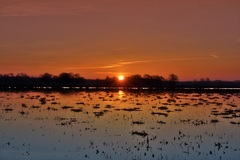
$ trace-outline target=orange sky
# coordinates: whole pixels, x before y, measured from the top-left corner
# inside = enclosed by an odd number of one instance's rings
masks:
[[[87,78],[101,78],[122,74],[128,75],[135,74],[156,74],[166,77],[173,72],[178,75],[180,80],[193,80],[207,77],[213,80],[217,79],[226,80],[240,80],[240,8],[240,0],[168,0],[91,0],[4,0],[0,0],[0,73],[24,73],[37,76],[45,72],[56,74],[63,72],[70,72],[77,73]]]

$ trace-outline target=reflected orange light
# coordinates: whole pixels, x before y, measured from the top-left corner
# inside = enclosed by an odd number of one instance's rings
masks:
[[[118,94],[118,98],[121,98],[119,99],[123,98],[124,92],[121,90],[119,90]]]

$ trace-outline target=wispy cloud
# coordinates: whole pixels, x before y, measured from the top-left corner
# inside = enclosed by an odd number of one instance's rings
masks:
[[[168,62],[183,61],[187,61],[202,60],[213,59],[213,57],[212,56],[209,56],[205,57],[178,57],[176,58],[162,59],[154,61],[151,62]]]
[[[219,57],[219,56],[215,54],[211,54],[207,56],[197,57],[183,57],[171,58],[165,59],[151,60],[147,60],[141,61],[143,60],[131,61],[125,61],[114,64],[104,65],[94,66],[90,66],[72,67],[68,67],[63,69],[70,70],[93,70],[106,69],[110,69],[114,68],[123,67],[130,65],[133,65],[145,63],[147,64],[152,63],[169,62],[189,61],[209,60],[213,60],[217,58],[239,58],[239,56],[231,56]]]
[[[218,58],[218,55],[213,54],[209,55],[214,58]]]
[[[132,73],[130,72],[94,72],[97,74],[103,74],[116,75],[123,74],[124,75],[128,75]]]
[[[112,64],[114,65],[109,65],[97,67],[100,68],[112,68],[121,67],[123,65],[117,64]]]
[[[107,69],[121,67],[129,65],[131,65],[143,63],[153,63],[166,62],[183,61],[188,61],[201,60],[205,60],[209,59],[218,58],[218,56],[214,54],[210,54],[212,55],[201,57],[181,57],[165,59],[153,60],[144,60],[128,61],[123,61],[118,63],[106,65],[92,66],[73,67],[66,68],[64,69],[75,70],[86,69],[84,70],[91,69]]]
[[[110,68],[121,67],[125,65],[130,65],[140,63],[145,63],[149,61],[127,61],[125,62],[121,62],[116,64],[104,66],[98,67],[101,68]]]
[[[79,70],[83,69],[81,70],[96,69],[107,69],[121,67],[128,65],[131,65],[141,63],[146,63],[149,61],[125,61],[121,62],[118,62],[120,63],[106,65],[98,66],[90,66],[74,67],[69,67],[64,69],[71,70]]]

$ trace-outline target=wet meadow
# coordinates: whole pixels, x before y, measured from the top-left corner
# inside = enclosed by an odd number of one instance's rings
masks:
[[[0,92],[0,160],[63,160],[67,159],[78,160],[86,159],[91,160],[113,160],[117,159],[128,160],[178,160],[182,159],[191,160],[214,159],[223,160],[227,159],[238,160],[240,156],[240,93],[188,92],[169,92],[132,91],[118,90],[116,91],[67,91],[63,92],[51,91],[46,92],[30,91],[13,91],[9,92],[5,91]]]

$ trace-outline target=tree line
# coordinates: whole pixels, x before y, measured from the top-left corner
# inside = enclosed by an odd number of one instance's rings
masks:
[[[63,87],[74,87],[87,88],[87,89],[91,87],[95,88],[99,88],[108,87],[108,88],[115,87],[133,88],[142,89],[146,88],[151,89],[181,89],[192,88],[197,90],[207,88],[240,88],[240,81],[222,81],[218,80],[216,81],[212,81],[208,78],[203,78],[199,80],[195,80],[186,82],[180,82],[178,76],[174,74],[170,74],[168,77],[164,78],[163,76],[146,74],[142,76],[138,74],[128,76],[122,81],[119,80],[118,77],[111,77],[107,76],[106,78],[102,79],[87,79],[83,77],[78,74],[70,73],[63,72],[58,75],[54,75],[49,73],[45,73],[40,75],[36,77],[30,76],[24,73],[20,73],[15,75],[10,73],[11,74],[0,74],[0,89],[16,88],[19,89],[32,89],[38,87],[50,87],[54,89],[59,89]]]
[[[25,73],[20,73],[15,75],[11,73],[9,74],[0,74],[0,86],[55,86],[81,86],[104,87],[162,87],[164,83],[168,82],[170,84],[168,85],[173,85],[177,82],[179,81],[178,76],[174,74],[170,74],[169,77],[165,78],[163,76],[146,74],[142,76],[142,75],[137,74],[126,77],[123,81],[119,81],[117,77],[110,77],[108,76],[104,79],[87,79],[83,77],[78,74],[71,73],[67,73],[63,72],[65,73],[61,73],[58,75],[52,75],[54,74],[46,73],[42,74],[37,77],[30,76]]]

